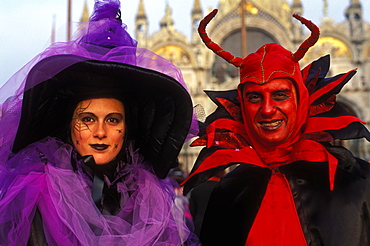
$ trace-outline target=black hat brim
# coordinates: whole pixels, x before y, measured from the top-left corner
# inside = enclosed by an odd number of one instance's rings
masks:
[[[27,89],[24,94],[21,117],[12,152],[17,152],[29,144],[48,136],[59,137],[61,131],[65,132],[68,125],[70,106],[87,97],[104,97],[104,93],[111,93],[113,98],[122,96],[123,101],[128,100],[130,106],[137,109],[136,127],[134,139],[136,145],[147,160],[151,162],[158,177],[165,178],[170,168],[177,166],[177,157],[185,140],[192,121],[192,103],[189,93],[180,83],[173,78],[162,73],[152,70],[122,63],[91,60],[72,55],[57,55],[45,59],[36,64],[31,70],[27,78],[26,85]],[[37,85],[32,87],[35,79],[40,77],[40,73],[44,73],[48,67],[68,61],[75,60],[75,63],[57,74]]]

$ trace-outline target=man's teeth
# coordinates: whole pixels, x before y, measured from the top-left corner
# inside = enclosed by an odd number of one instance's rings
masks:
[[[278,125],[283,121],[281,120],[276,120],[278,121],[268,122],[262,122],[261,125],[268,127],[274,127]]]

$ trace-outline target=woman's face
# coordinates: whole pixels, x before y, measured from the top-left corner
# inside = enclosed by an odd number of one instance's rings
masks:
[[[97,165],[106,164],[115,159],[115,158],[121,150],[124,142],[125,128],[124,107],[121,101],[110,98],[99,98],[95,99],[90,99],[82,101],[79,103],[74,111],[71,123],[72,141],[75,148],[81,156],[92,155]]]

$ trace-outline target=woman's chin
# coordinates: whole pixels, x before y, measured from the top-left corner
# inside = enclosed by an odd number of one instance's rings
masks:
[[[95,164],[98,165],[103,165],[107,164],[113,160],[115,158],[110,158],[98,157],[94,156]]]

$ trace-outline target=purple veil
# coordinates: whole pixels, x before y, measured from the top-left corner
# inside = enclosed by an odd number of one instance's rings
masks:
[[[2,184],[9,184],[9,188],[4,195],[0,189],[0,245],[26,245],[30,236],[30,225],[35,215],[36,207],[41,213],[44,228],[37,228],[39,231],[43,229],[48,245],[185,245],[198,245],[197,240],[193,233],[189,230],[182,210],[174,204],[174,193],[170,178],[160,180],[155,176],[150,168],[136,152],[131,153],[132,161],[128,176],[117,185],[117,191],[121,192],[125,201],[124,207],[117,215],[103,214],[99,211],[92,200],[90,185],[80,172],[78,176],[69,166],[71,146],[57,141],[51,137],[30,145],[21,151],[7,163],[7,167],[9,171],[6,176],[0,175]],[[41,152],[49,158],[43,160],[39,158]],[[133,194],[127,196],[128,192]]]
[[[90,21],[80,28],[78,38],[69,42],[55,43],[34,58],[9,79],[0,90],[0,244],[11,245],[26,245],[29,235],[29,229],[37,206],[42,214],[47,214],[43,219],[46,239],[50,245],[182,245],[186,243],[193,245],[197,244],[196,239],[192,240],[192,234],[185,223],[182,213],[175,206],[173,201],[174,197],[172,186],[168,179],[158,179],[151,168],[135,150],[130,150],[133,168],[127,180],[117,186],[117,191],[132,191],[134,195],[126,198],[124,208],[116,215],[103,215],[95,208],[91,198],[91,188],[83,175],[78,175],[72,170],[70,162],[72,147],[52,138],[46,138],[23,149],[17,153],[13,153],[13,148],[22,116],[22,103],[25,93],[69,67],[79,62],[90,60],[126,64],[161,73],[174,79],[182,87],[187,89],[180,70],[170,62],[148,50],[137,47],[136,41],[132,39],[121,22],[119,14],[120,2],[116,0],[95,0],[95,9]],[[38,64],[47,58],[65,55],[72,58],[46,66],[30,79],[30,71]],[[184,139],[188,140],[196,135],[198,130],[197,122],[193,115],[187,135]],[[130,179],[134,179],[138,182],[133,186]],[[44,161],[43,155],[47,156]]]
[[[125,25],[115,18],[120,5],[119,0],[96,0],[94,12],[89,23],[85,23],[80,28],[78,32],[78,38],[69,42],[60,42],[52,44],[44,51],[35,57],[11,77],[0,89],[0,161],[4,163],[11,154],[12,145],[17,131],[21,114],[21,107],[24,92],[52,77],[73,64],[85,60],[94,60],[127,64],[159,72],[173,78],[187,90],[187,87],[180,70],[173,64],[167,60],[146,49],[137,47],[137,42],[127,33]],[[80,57],[80,59],[65,60],[38,73],[37,77],[33,78],[31,83],[26,84],[27,77],[30,71],[36,64],[45,59],[56,55],[74,55]],[[197,121],[194,115],[186,140],[188,140],[196,136],[198,129]]]

